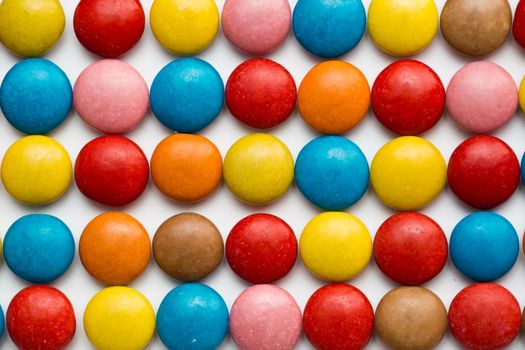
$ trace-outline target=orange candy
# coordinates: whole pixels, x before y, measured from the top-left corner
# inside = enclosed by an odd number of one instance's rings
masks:
[[[359,69],[349,63],[341,61],[327,61],[317,65],[309,71],[301,83],[298,94],[298,106],[299,112],[307,124],[317,131],[327,134],[341,134],[353,128],[363,120],[369,110],[370,100],[370,89],[367,79]]]

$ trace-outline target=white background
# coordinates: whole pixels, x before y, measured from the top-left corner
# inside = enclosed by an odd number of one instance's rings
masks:
[[[135,203],[122,209],[141,221],[152,237],[159,225],[170,216],[185,211],[195,211],[207,216],[217,225],[225,238],[234,224],[247,215],[258,212],[272,213],[286,220],[299,236],[306,222],[321,211],[305,200],[294,185],[281,200],[269,206],[258,208],[241,204],[223,185],[209,198],[199,204],[186,205],[169,200],[160,193],[151,182],[145,192]],[[55,215],[69,225],[77,242],[85,225],[98,214],[110,209],[86,200],[73,183],[66,195],[54,204],[40,208],[27,207],[16,203],[0,185],[0,234],[2,238],[10,225],[22,215],[38,212]],[[69,349],[89,349],[90,345],[83,331],[82,318],[85,307],[92,296],[103,287],[86,273],[77,255],[69,271],[53,284],[67,295],[73,303],[77,319],[77,333]],[[78,1],[62,0],[66,15],[66,29],[60,41],[45,57],[59,65],[67,74],[72,83],[86,66],[99,59],[84,49],[76,39],[72,24],[74,9]],[[137,46],[122,57],[142,74],[149,86],[160,69],[175,58],[164,50],[155,40],[147,23],[143,37]],[[452,50],[438,33],[430,47],[415,57],[431,66],[439,75],[446,86],[453,75],[459,68],[474,59],[461,56]],[[365,35],[358,47],[340,59],[353,63],[363,71],[371,86],[378,73],[396,59],[384,54],[374,46],[369,36]],[[307,71],[322,60],[307,53],[290,34],[283,46],[268,56],[288,68],[295,79],[298,86]],[[215,122],[201,133],[217,145],[224,156],[231,145],[242,136],[256,131],[242,125],[225,109]],[[179,283],[163,273],[152,261],[150,265],[139,278],[130,284],[148,298],[156,311],[163,297]],[[66,122],[49,135],[65,145],[73,161],[84,144],[99,135],[82,122],[75,112],[71,112]],[[394,137],[369,113],[364,122],[346,135],[361,147],[370,163],[378,149],[386,142]],[[447,187],[436,201],[423,211],[438,222],[449,236],[455,224],[473,210],[459,203]],[[220,32],[213,44],[199,56],[213,65],[219,72],[225,82],[234,68],[248,57],[236,51]],[[302,310],[312,292],[325,284],[311,275],[299,261],[290,274],[276,284],[293,294]],[[283,124],[270,131],[286,143],[295,157],[306,143],[319,135],[308,127],[296,112]],[[447,160],[456,146],[469,135],[460,130],[446,114],[436,127],[424,135],[439,148]],[[217,290],[230,307],[237,296],[249,285],[237,277],[224,261],[217,271],[203,281]],[[375,307],[383,295],[397,285],[385,278],[372,261],[362,274],[351,282],[365,293]],[[394,213],[381,204],[370,189],[365,197],[348,211],[362,219],[373,235],[381,223]],[[157,143],[170,134],[149,111],[144,122],[127,136],[139,144],[149,159]],[[460,275],[449,260],[443,272],[426,286],[439,295],[447,307],[455,295],[470,282]],[[493,61],[507,69],[518,84],[525,73],[525,52],[510,38],[502,48],[485,59]],[[525,194],[522,186],[509,201],[495,209],[513,223],[521,238],[525,225]],[[512,121],[496,133],[513,147],[520,159],[525,149],[525,117],[518,111]],[[521,252],[518,261],[510,273],[498,282],[511,290],[523,306],[525,302],[525,259]],[[2,264],[0,268],[0,303],[5,311],[12,297],[27,285]],[[0,118],[0,154],[4,154],[11,143],[23,136],[8,124],[5,118]],[[20,59],[0,46],[0,79]],[[459,347],[449,334],[438,348],[450,349]],[[15,349],[8,336],[4,336],[0,344],[1,349]],[[148,349],[163,349],[160,341],[156,335]],[[383,349],[380,341],[375,335],[368,348]],[[222,345],[222,349],[236,348],[229,335]],[[310,349],[311,346],[303,335],[297,349]],[[147,16],[153,0],[141,0]],[[513,343],[512,348],[523,348],[525,341],[521,338]],[[436,0],[440,13],[445,0]],[[518,0],[509,0],[514,11]],[[218,7],[222,8],[223,0],[218,0]],[[291,0],[292,9],[297,0]],[[364,1],[367,9],[369,0]]]

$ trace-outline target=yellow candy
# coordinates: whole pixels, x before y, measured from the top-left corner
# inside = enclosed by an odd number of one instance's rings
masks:
[[[358,218],[350,214],[341,212],[325,212],[314,217],[305,227],[300,239],[300,254],[303,262],[312,273],[320,278],[328,281],[339,282],[346,281],[358,275],[367,265],[370,259],[372,250],[372,241],[368,229]]]
[[[377,195],[385,205],[397,210],[407,211],[420,209],[426,206],[434,200],[442,190],[446,181],[446,163],[439,150],[431,143],[420,137],[407,136],[397,138],[389,142],[380,149],[373,160],[371,168],[371,183]]]
[[[16,199],[26,204],[35,205],[43,205],[48,204],[56,200],[64,194],[70,184],[72,173],[71,161],[67,152],[62,145],[50,137],[42,136],[27,136],[15,142],[7,151],[2,161],[1,170],[1,178],[5,188]]]
[[[27,57],[37,57],[42,55],[51,48],[52,48],[61,36],[65,26],[65,17],[63,9],[58,0],[4,0],[0,6],[0,41],[11,51],[19,55]]]
[[[294,169],[294,163],[293,158],[285,144],[272,135],[259,133],[248,135],[238,140],[229,150],[224,160],[224,179],[230,190],[240,199],[251,204],[261,205],[270,203],[281,197],[288,189],[293,179]]]
[[[415,54],[428,46],[432,41],[437,31],[438,25],[438,13],[437,8],[433,0],[372,0],[369,8],[368,17],[368,30],[373,40],[378,47],[389,54],[397,56],[407,56]]]
[[[524,77],[521,82],[519,90],[519,102],[522,112],[525,113],[525,77]]]
[[[211,44],[217,34],[219,26],[219,14],[217,6],[213,0],[155,0],[151,8],[150,17],[150,22],[152,30],[156,38],[163,47],[172,52],[179,55],[193,55],[203,50]]]
[[[155,328],[155,315],[151,305],[145,297],[134,289],[127,287],[109,287],[96,294],[87,305],[84,315],[84,328],[87,336],[95,348],[101,350],[140,350],[145,348],[149,343],[153,335]]]

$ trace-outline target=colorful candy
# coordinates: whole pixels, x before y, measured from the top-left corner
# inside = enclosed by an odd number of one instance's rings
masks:
[[[525,113],[525,76],[520,83],[519,92],[519,102],[520,108],[523,113]]]
[[[5,329],[5,324],[4,315],[1,305],[0,307],[0,339],[1,339],[4,333]]]
[[[512,30],[515,41],[523,48],[525,48],[525,2],[521,0],[519,1],[514,14],[514,20]]]

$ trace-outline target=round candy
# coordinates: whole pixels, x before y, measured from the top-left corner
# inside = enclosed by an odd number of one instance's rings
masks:
[[[4,315],[1,305],[0,308],[0,339],[1,339],[4,333],[5,327]]]
[[[519,104],[522,112],[525,113],[525,76],[520,83],[519,92]]]
[[[427,289],[419,287],[400,287],[391,291],[384,296],[377,307],[375,314],[375,329],[378,335],[381,339],[389,348],[401,350],[428,349],[432,349],[438,345],[445,335],[448,327],[447,311],[442,301],[431,291]]]
[[[154,183],[161,192],[172,199],[184,202],[195,202],[203,199],[215,191],[220,184],[222,175],[222,157],[216,146],[208,139],[199,135],[175,134],[166,138],[158,144],[153,153],[151,160],[151,172]]]
[[[229,149],[224,161],[224,179],[231,192],[241,200],[254,205],[264,205],[275,201],[286,193],[293,180],[294,166],[294,160],[287,146],[277,138],[269,134],[259,134],[246,135],[234,143]]]
[[[510,32],[512,24],[512,12],[509,4],[507,0],[447,0],[441,14],[441,32],[446,41],[454,48],[458,51],[466,55],[475,56],[482,56],[491,53],[502,45],[506,40]]]
[[[204,278],[213,272],[220,264],[222,260],[224,249],[224,245],[222,237],[216,226],[204,216],[194,213],[181,213],[170,218],[163,222],[156,232],[153,241],[153,251],[155,259],[161,269],[174,278],[185,281],[196,281]]]
[[[509,345],[517,336],[520,328],[521,312],[519,304],[515,298],[507,289],[494,283],[480,283],[464,288],[453,300],[449,309],[449,322],[451,333],[462,347],[474,350],[495,349],[501,349]]]
[[[396,56],[408,56],[413,55],[425,49],[432,41],[438,29],[438,11],[436,5],[433,0],[372,0],[368,12],[368,28],[370,35],[376,46],[389,54]]]
[[[223,82],[218,72],[207,62],[197,58],[180,58],[170,63],[159,72],[152,83],[150,100],[153,113],[162,124],[171,130],[182,133],[195,133],[205,128],[214,121],[221,112],[224,100],[224,89]]]
[[[3,255],[9,268],[19,277],[31,283],[48,283],[55,280],[66,272],[73,260],[75,253],[75,242],[71,232],[64,222],[53,216],[41,214],[31,214],[22,217],[10,226],[4,239]]]
[[[439,150],[430,142],[422,138],[411,136],[405,136],[394,139],[383,146],[374,157],[371,167],[371,182],[376,194],[383,203],[393,209],[403,211],[418,210],[428,205],[439,195],[446,183],[446,163]]]
[[[81,236],[79,246],[79,253],[81,261],[88,273],[100,282],[109,285],[126,285],[139,276],[149,264],[151,254],[150,241],[148,234],[140,222],[128,214],[117,212],[106,212],[96,217],[88,223]]]
[[[403,136],[416,135],[423,133],[431,129],[440,119],[444,111],[446,95],[443,85],[439,77],[430,67],[423,63],[415,60],[400,60],[391,64],[381,72],[374,82],[371,95],[371,103],[373,111],[377,118],[386,128],[395,133]]]
[[[518,91],[515,83],[511,75],[501,67],[492,62],[475,62],[466,65],[454,75],[447,88],[447,110],[459,126],[469,132],[480,134],[493,132],[508,122],[516,111],[518,104]]]
[[[63,9],[58,0],[4,0],[0,5],[0,42],[15,54],[27,57],[37,57],[42,55],[54,46],[62,34],[65,26],[65,17]]]
[[[72,169],[71,161],[67,152],[62,145],[53,139],[45,136],[26,136],[12,144],[3,157],[1,168],[1,176],[2,182],[7,191],[17,200],[27,205],[46,205],[60,198],[66,191],[71,181]]]
[[[72,102],[72,88],[67,76],[57,65],[45,59],[35,58],[20,61],[11,68],[5,77],[0,88],[0,106],[4,115],[11,125],[21,132],[28,134],[44,134],[58,127],[66,118],[70,110]]]
[[[75,180],[80,191],[87,197],[101,204],[112,206],[121,206],[131,203],[141,195],[147,185],[149,177],[149,168],[147,159],[139,146],[129,139],[121,136],[102,136],[91,141],[84,146],[77,157],[75,167]]]
[[[299,0],[294,8],[293,19],[293,30],[296,37],[299,42],[306,50],[315,55],[327,58],[334,58],[345,54],[355,48],[359,43],[365,31],[366,25],[366,14],[365,9],[361,0]]]
[[[300,251],[301,259],[311,273],[327,281],[347,281],[359,274],[367,265],[370,259],[372,251],[372,240],[368,230],[362,221],[350,214],[341,212],[326,212],[318,215],[308,222],[303,231],[300,240]]]
[[[306,123],[315,130],[327,134],[342,134],[353,128],[361,122],[368,112],[370,101],[370,90],[366,78],[361,71],[349,63],[341,61],[329,61],[318,64],[310,70],[304,78],[299,88],[298,95],[298,106],[299,112]]]
[[[84,47],[97,55],[110,58],[120,56],[132,48],[140,39],[143,33],[145,25],[145,13],[139,0],[81,0],[76,8],[74,16],[74,28],[77,38]]]
[[[273,51],[281,45],[287,37],[290,30],[291,12],[290,6],[288,0],[268,0],[264,1],[256,0],[227,0],[222,10],[221,21],[222,29],[227,39],[236,47],[240,50],[248,54],[261,56],[269,53]]]
[[[263,284],[252,286],[241,293],[232,306],[230,316],[230,326],[233,339],[240,350],[258,350],[263,349],[292,350],[299,339],[302,327],[301,317],[301,311],[293,297],[286,291],[274,285]]]
[[[84,327],[87,337],[95,348],[100,349],[109,349],[134,350],[144,349],[150,341],[154,333],[155,327],[155,313],[149,301],[141,294],[132,288],[116,286],[104,289],[97,293],[90,301],[85,310],[83,319]]]
[[[375,261],[382,272],[394,281],[404,285],[420,285],[426,283],[439,274],[446,264],[448,253],[448,243],[444,232],[436,222],[427,216],[414,212],[407,212],[393,215],[382,224],[375,235],[373,249]]]
[[[179,286],[168,293],[160,305],[156,321],[159,337],[166,347],[170,349],[217,349],[227,334],[229,321],[228,309],[222,297],[213,289],[205,285],[197,283],[187,283]]]
[[[103,133],[112,134],[120,134],[125,133],[136,127],[143,119],[149,107],[149,94],[147,85],[140,73],[127,63],[117,60],[100,60],[87,67],[79,76],[74,87],[74,106],[81,118],[91,127]]]
[[[468,139],[459,145],[451,155],[448,166],[448,183],[453,193],[461,200],[472,207],[480,209],[491,209],[503,203],[510,198],[519,185],[520,177],[520,167],[519,162],[513,150],[501,139],[491,136],[476,136]]]
[[[516,8],[514,16],[514,20],[512,29],[514,38],[517,43],[523,48],[525,48],[525,1],[520,0]]]
[[[374,324],[374,313],[371,305],[367,298],[359,289],[347,284],[332,284],[320,288],[311,296],[306,305],[303,318],[304,333],[315,348],[319,350],[336,350],[363,349],[368,343],[372,336]]]
[[[297,240],[293,231],[287,223],[274,215],[266,214],[255,214],[246,217],[237,223],[232,229],[226,241],[226,255],[229,265],[236,274],[248,282],[256,284],[271,283],[285,276],[293,267],[297,258]]]
[[[25,349],[53,350],[66,348],[73,338],[76,330],[76,323],[74,311],[70,302],[64,294],[55,288],[43,285],[34,285],[21,290],[11,301],[7,310],[6,319],[7,329],[12,340],[19,349]]]
[[[189,2],[186,0],[154,0],[150,14],[150,24],[154,35],[159,43],[167,50],[178,55],[193,55],[207,48],[213,41],[218,31],[219,25],[219,12],[214,0],[193,0]]]

